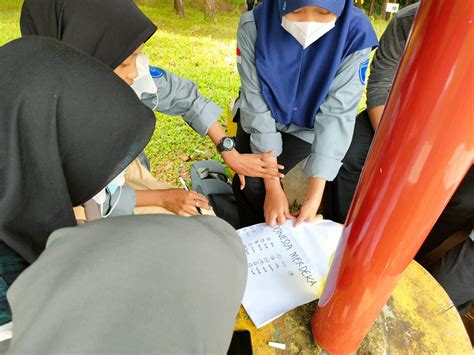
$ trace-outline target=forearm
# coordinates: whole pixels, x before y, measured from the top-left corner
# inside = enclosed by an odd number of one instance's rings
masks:
[[[220,142],[226,135],[225,131],[219,123],[220,122],[216,122],[209,128],[208,133],[208,135],[212,142],[217,146]]]
[[[166,190],[157,190],[135,191],[136,195],[136,207],[153,206],[160,206],[160,207],[164,206],[164,202],[167,194],[169,190],[165,189]]]
[[[379,105],[381,106],[377,106],[370,109],[368,111],[369,118],[373,129],[376,130],[382,116],[384,109],[385,106],[383,105]]]
[[[319,204],[322,199],[323,194],[326,183],[326,180],[323,179],[318,177],[310,177],[308,180],[308,185],[305,202],[312,201],[317,202],[319,206]]]
[[[274,179],[263,179],[266,192],[269,193],[276,192],[282,190],[280,179],[276,179],[272,178]],[[268,162],[275,163],[276,165],[277,161],[277,157],[270,156],[265,159]]]

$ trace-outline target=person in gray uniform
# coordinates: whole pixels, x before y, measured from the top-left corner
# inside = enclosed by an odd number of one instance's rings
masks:
[[[343,161],[343,165],[335,181],[336,189],[333,198],[334,213],[331,217],[342,224],[346,217],[376,129],[379,123],[402,55],[404,51],[419,4],[417,3],[406,7],[398,12],[389,24],[381,38],[380,45],[375,54],[371,67],[367,90],[367,110],[362,112],[357,118],[352,143]],[[444,288],[460,312],[465,312],[474,299],[474,233],[470,232],[470,238],[447,253],[435,264],[428,267],[428,271],[433,275]],[[472,165],[460,185],[433,227],[424,243],[417,254],[416,260],[421,260],[454,233],[461,230],[471,230],[474,219],[474,169]]]
[[[226,354],[232,337],[235,321],[245,289],[247,266],[244,248],[235,230],[223,220],[210,216],[201,216],[189,218],[169,215],[146,215],[140,216],[126,216],[90,222],[76,227],[59,229],[51,235],[46,248],[35,263],[19,276],[7,293],[13,316],[13,335],[7,354]]]
[[[277,179],[280,175],[277,165],[262,160],[271,153],[255,154],[239,154],[234,147],[234,140],[226,135],[218,120],[222,110],[212,101],[202,96],[194,83],[157,67],[149,67],[147,60],[141,53],[144,43],[156,32],[156,27],[140,10],[132,0],[26,0],[23,5],[20,21],[22,36],[37,35],[50,37],[60,40],[81,50],[106,64],[129,85],[133,87],[145,105],[157,112],[175,116],[181,116],[201,136],[209,136],[230,168],[236,172],[240,178],[241,184],[245,185],[245,176],[259,176]],[[121,185],[117,188],[118,180],[95,199],[101,207],[101,216],[113,215],[132,214],[136,207],[158,206],[169,212],[186,216],[198,214],[196,207],[204,209],[211,209],[205,197],[194,192],[177,189],[163,183],[151,182],[154,178],[144,168],[148,164],[143,154],[137,164],[133,164],[124,174]]]
[[[246,283],[247,263],[243,245],[235,230],[223,220],[210,216],[188,218],[166,215],[130,216],[99,220],[77,226],[71,207],[88,199],[109,182],[140,153],[154,131],[155,116],[109,68],[76,49],[50,38],[31,37],[18,39],[0,47],[0,94],[7,99],[0,102],[0,239],[30,265],[13,283],[7,295],[13,316],[13,334],[8,353],[15,354],[225,354],[229,345]],[[109,104],[112,96],[120,99],[114,107]],[[96,90],[106,89],[104,94],[94,98]],[[116,148],[109,153],[105,148],[112,144]],[[92,90],[81,90],[86,83]],[[94,100],[94,106],[84,104]],[[6,303],[2,293],[0,303]],[[90,169],[96,165],[103,169]],[[112,128],[114,135],[107,134]]]
[[[348,0],[327,1],[323,0],[301,1],[266,0],[252,11],[243,14],[239,23],[237,39],[237,65],[241,81],[241,91],[234,108],[235,119],[238,123],[237,148],[241,153],[261,153],[272,150],[275,155],[266,159],[284,165],[284,174],[305,158],[304,172],[310,181],[305,201],[298,214],[295,224],[315,219],[326,183],[334,179],[338,173],[352,137],[356,112],[365,84],[365,75],[371,51],[378,43],[376,35],[368,18]],[[289,204],[279,180],[256,178],[248,178],[244,190],[238,180],[234,177],[233,188],[239,207],[239,214],[242,226],[265,222],[270,225],[281,224],[292,217],[289,212]]]

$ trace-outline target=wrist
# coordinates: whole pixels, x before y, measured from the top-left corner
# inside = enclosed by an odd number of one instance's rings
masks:
[[[283,191],[282,186],[281,188],[280,180],[278,179],[264,179],[264,183],[266,192],[267,194],[276,193]]]

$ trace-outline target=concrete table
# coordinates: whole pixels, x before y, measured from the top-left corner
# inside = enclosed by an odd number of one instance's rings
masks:
[[[405,272],[384,308],[359,349],[357,354],[457,354],[473,354],[469,339],[458,312],[445,292],[432,276],[417,263],[413,261]],[[317,302],[315,301],[285,314],[271,323],[257,330],[242,307],[239,313],[235,328],[237,330],[249,330],[251,334],[254,355],[269,354],[323,354],[323,350],[315,344],[311,332],[311,318],[316,308]],[[286,351],[281,350],[268,346],[269,341],[286,344]]]

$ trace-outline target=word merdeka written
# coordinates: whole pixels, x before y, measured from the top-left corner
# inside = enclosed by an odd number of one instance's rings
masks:
[[[292,262],[297,266],[298,270],[305,279],[307,283],[309,283],[311,287],[318,284],[318,281],[314,279],[313,274],[305,264],[303,260],[295,250],[290,255]],[[283,248],[284,248],[289,252],[293,247],[292,243],[288,236],[284,234],[284,232],[280,226],[272,227],[272,231],[282,244]]]

